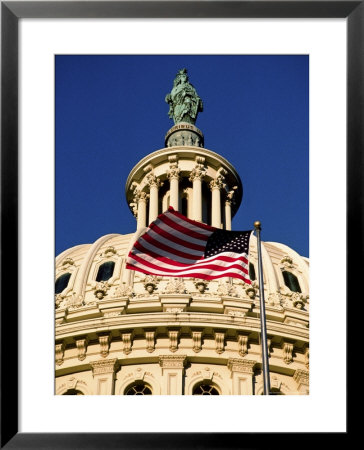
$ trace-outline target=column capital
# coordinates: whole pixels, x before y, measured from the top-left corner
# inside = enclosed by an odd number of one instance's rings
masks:
[[[233,199],[235,192],[234,190],[231,190],[227,192],[225,198],[225,203],[231,205],[234,201],[234,197]]]
[[[179,180],[180,178],[180,169],[177,165],[177,163],[175,166],[171,164],[170,169],[169,168],[166,172],[166,174],[169,180],[175,179]]]
[[[151,187],[156,187],[158,190],[162,185],[163,187],[163,182],[161,182],[159,178],[156,177],[153,173],[149,173],[146,177],[146,183]]]
[[[237,372],[244,373],[253,374],[253,370],[256,363],[256,361],[252,360],[243,359],[235,358],[230,358],[227,365],[228,369],[232,372]]]
[[[226,185],[224,182],[224,178],[223,176],[219,176],[212,180],[211,180],[209,184],[211,191],[215,189],[217,189],[219,190],[225,187]]]
[[[90,363],[92,370],[93,376],[101,374],[106,374],[113,373],[117,370],[118,366],[118,363],[116,358],[114,359],[102,360],[90,362]]]
[[[294,374],[293,377],[294,381],[300,386],[304,385],[305,386],[309,386],[309,372],[306,370],[301,369],[297,369]]]
[[[195,180],[200,180],[200,181],[205,177],[206,173],[206,168],[202,165],[197,165],[197,166],[193,168],[190,174],[189,180],[193,182]],[[200,167],[201,166],[203,167]]]

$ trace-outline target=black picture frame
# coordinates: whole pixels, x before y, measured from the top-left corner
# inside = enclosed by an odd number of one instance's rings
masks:
[[[363,248],[363,185],[362,181],[364,137],[363,129],[364,103],[364,1],[318,1],[314,0],[288,1],[150,1],[1,1],[1,231],[1,439],[1,448],[14,449],[84,449],[97,449],[188,448],[192,449],[255,448],[260,447],[263,439],[270,440],[269,447],[285,445],[279,438],[275,440],[267,433],[140,433],[18,433],[18,378],[14,374],[18,374],[18,325],[8,318],[18,316],[18,236],[18,21],[22,18],[230,18],[347,18],[347,26],[347,241],[347,298],[356,281],[361,279],[363,271],[363,262],[353,263],[357,254],[361,255]],[[327,436],[315,435],[315,444],[322,443]],[[349,436],[347,431],[335,437],[337,442]],[[323,229],[334,224],[316,224]],[[310,437],[308,432],[302,439],[302,443]]]

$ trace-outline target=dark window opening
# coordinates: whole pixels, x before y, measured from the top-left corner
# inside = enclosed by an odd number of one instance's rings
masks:
[[[70,389],[66,391],[63,395],[84,395],[81,391],[74,389]]]
[[[301,292],[301,290],[297,277],[293,274],[290,272],[284,271],[282,272],[285,284],[292,292]]]
[[[256,280],[256,276],[255,269],[254,265],[251,263],[249,263],[249,277],[251,281],[252,281]]]
[[[105,281],[109,280],[112,276],[114,271],[115,264],[113,261],[109,261],[102,264],[99,268],[96,279],[97,282]]]
[[[60,293],[68,286],[69,280],[71,276],[71,273],[67,273],[62,275],[56,280],[55,287],[55,294],[59,294]]]
[[[192,395],[220,395],[218,391],[213,385],[209,384],[198,384],[193,388],[193,392]]]
[[[152,395],[152,391],[150,387],[147,384],[143,383],[135,383],[127,388],[124,395]]]
[[[182,209],[181,213],[185,216],[187,217],[188,215],[188,205],[187,198],[185,197],[183,197],[181,203],[181,209]]]

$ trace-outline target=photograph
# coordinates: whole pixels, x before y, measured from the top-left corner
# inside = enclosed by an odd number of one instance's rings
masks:
[[[309,395],[309,54],[162,55],[155,54],[55,54],[55,362],[54,395]]]

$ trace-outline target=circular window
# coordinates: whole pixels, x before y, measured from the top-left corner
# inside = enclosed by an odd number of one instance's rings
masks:
[[[208,384],[204,383],[203,384],[199,384],[195,386],[193,390],[192,395],[220,395],[217,389],[212,384]]]
[[[147,384],[143,383],[135,383],[127,388],[124,395],[152,395],[152,391],[150,387]]]

